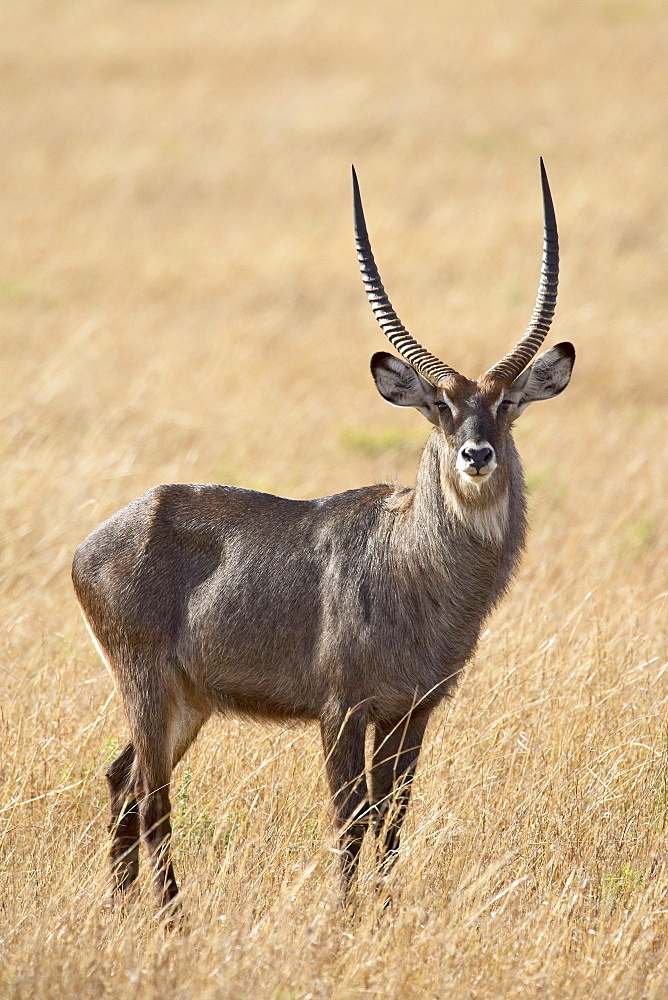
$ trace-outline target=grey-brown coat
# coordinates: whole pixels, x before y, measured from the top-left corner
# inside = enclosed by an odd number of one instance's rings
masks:
[[[376,485],[317,500],[299,501],[218,485],[162,485],[151,490],[94,530],[76,551],[73,566],[74,589],[89,628],[116,681],[130,724],[131,740],[110,768],[113,891],[121,896],[137,877],[140,830],[147,846],[160,905],[172,911],[177,888],[170,857],[170,773],[212,712],[236,712],[262,718],[318,720],[341,843],[344,890],[353,878],[365,829],[371,819],[378,836],[379,865],[386,870],[394,861],[415,767],[430,712],[453,688],[478,639],[483,622],[508,585],[524,543],[526,524],[522,471],[511,433],[512,422],[530,402],[555,395],[567,385],[575,355],[571,344],[559,344],[525,368],[546,333],[556,292],[556,226],[544,172],[546,238],[541,287],[531,326],[515,350],[476,382],[465,378],[422,349],[402,327],[386,297],[371,254],[355,182],[357,250],[369,298],[384,331],[407,361],[382,352],[372,358],[372,373],[381,394],[395,405],[416,407],[434,426],[422,455],[414,489]],[[374,727],[374,751],[366,777],[365,732]]]

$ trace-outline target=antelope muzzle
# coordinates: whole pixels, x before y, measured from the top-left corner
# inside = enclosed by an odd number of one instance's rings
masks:
[[[470,439],[460,448],[457,459],[457,468],[462,475],[474,482],[480,483],[493,472],[497,464],[494,448],[486,441],[482,440],[476,441]]]

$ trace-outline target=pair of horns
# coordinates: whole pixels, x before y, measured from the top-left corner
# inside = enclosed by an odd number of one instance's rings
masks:
[[[357,177],[353,166],[352,171],[355,238],[359,264],[366,292],[374,314],[383,331],[396,349],[429,383],[436,387],[444,380],[458,373],[425,349],[409,334],[399,319],[385,291],[372,253],[364,216]],[[544,225],[544,238],[540,282],[534,310],[528,327],[518,345],[484,374],[497,377],[508,385],[513,382],[534,357],[549,331],[556,305],[559,268],[558,234],[553,204],[545,168],[541,157],[540,165],[543,201]]]

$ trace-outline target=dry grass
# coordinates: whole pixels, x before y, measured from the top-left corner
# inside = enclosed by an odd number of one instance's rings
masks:
[[[2,725],[0,994],[4,997],[263,998],[665,997],[668,993],[668,867],[665,847],[668,776],[666,598],[666,343],[668,251],[666,9],[658,0],[402,3],[229,2],[24,0],[3,10],[1,118],[2,492],[1,608]],[[497,359],[524,327],[535,293],[540,239],[539,152],[548,164],[562,232],[563,283],[553,340],[572,339],[579,353],[573,384],[560,400],[532,407],[517,428],[534,500],[530,545],[513,593],[493,619],[455,700],[433,719],[401,860],[388,886],[393,905],[381,911],[364,865],[356,915],[338,912],[321,756],[314,729],[280,731],[223,719],[209,726],[174,778],[176,859],[189,914],[188,933],[164,937],[146,899],[124,919],[105,910],[105,766],[127,727],[77,615],[69,582],[70,553],[92,526],[157,481],[228,481],[295,496],[322,495],[390,476],[411,482],[425,430],[416,414],[393,411],[377,397],[366,371],[369,355],[384,345],[362,293],[352,248],[348,168],[357,163],[380,267],[402,319],[444,360],[474,375]]]

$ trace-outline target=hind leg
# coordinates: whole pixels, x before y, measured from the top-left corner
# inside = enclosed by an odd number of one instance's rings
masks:
[[[143,839],[153,873],[153,887],[160,908],[172,914],[178,889],[170,853],[171,830],[169,789],[173,767],[191,744],[209,713],[207,706],[195,708],[189,703],[186,681],[180,674],[177,665],[146,644],[137,644],[137,648],[127,639],[124,648],[110,652],[106,658],[111,665],[118,690],[121,696],[130,727],[131,741],[109,768],[107,775],[111,797],[112,841],[111,855],[114,895],[118,899],[138,877],[138,840]]]
[[[128,743],[122,752],[112,763],[106,773],[110,796],[111,818],[109,829],[112,836],[110,854],[112,877],[112,899],[119,900],[137,878],[139,867],[139,850],[140,828],[138,807],[134,786],[134,773],[135,751],[132,743]]]
[[[169,788],[172,770],[194,740],[208,714],[194,709],[185,703],[176,704],[164,697],[159,710],[155,698],[150,706],[150,719],[144,719],[141,728],[133,719],[133,735],[138,728],[134,741],[136,750],[135,787],[142,836],[153,872],[153,886],[158,906],[170,917],[177,908],[175,901],[178,891],[170,850],[171,832]]]
[[[173,745],[172,762],[173,768],[177,765],[194,741],[203,725],[210,716],[210,712],[193,708],[190,704],[183,703],[180,707],[177,715],[174,721],[172,741]]]
[[[175,909],[173,904],[178,892],[170,851],[171,833],[169,788],[171,773],[171,762],[152,753],[149,758],[139,753],[135,789],[138,805],[141,832],[153,873],[153,887],[158,907],[168,913]]]

